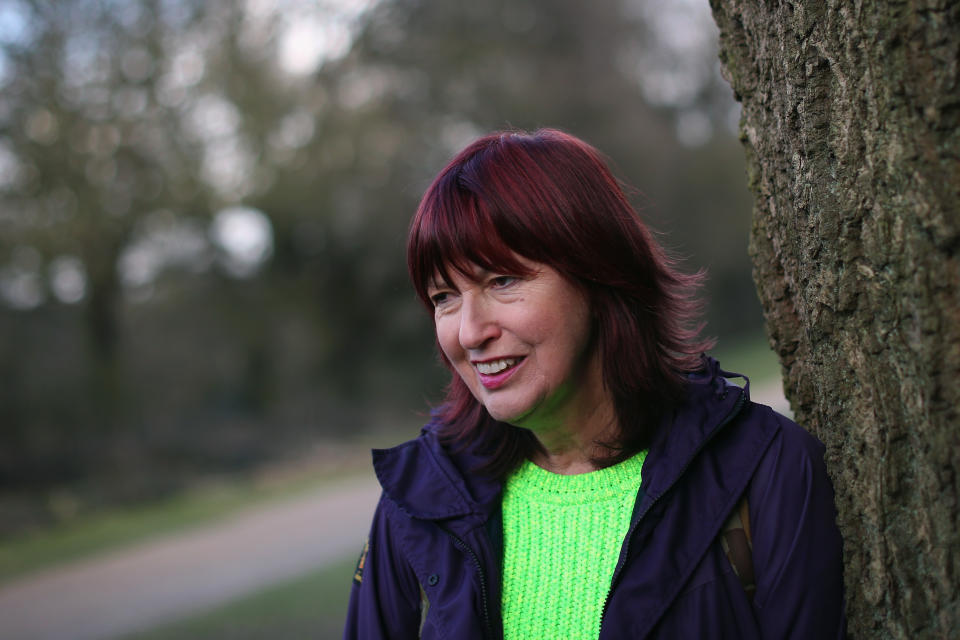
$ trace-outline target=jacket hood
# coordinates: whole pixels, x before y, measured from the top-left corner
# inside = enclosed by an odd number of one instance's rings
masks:
[[[374,469],[385,495],[411,516],[422,519],[435,520],[472,516],[476,516],[483,520],[493,507],[497,505],[501,487],[498,481],[470,472],[483,461],[468,451],[456,451],[442,444],[437,434],[438,424],[432,421],[422,429],[420,437],[390,449],[377,449],[372,451]]]
[[[749,399],[749,380],[741,374],[728,372],[721,369],[716,359],[704,355],[702,368],[689,375],[683,401],[664,417],[648,453],[648,460],[662,462],[657,465],[658,474],[651,476],[645,473],[641,490],[654,499],[667,489],[689,464],[706,443],[718,433],[727,422],[734,417]],[[727,378],[741,378],[746,382],[742,388],[732,383]]]
[[[498,504],[501,488],[500,482],[470,472],[483,460],[469,451],[454,451],[443,445],[436,434],[437,424],[432,422],[424,427],[419,437],[393,448],[373,450],[374,469],[385,495],[411,516],[422,519],[435,520],[475,516],[479,525]],[[684,401],[664,418],[648,454],[648,460],[657,459],[665,461],[650,478],[645,471],[641,489],[648,500],[655,499],[669,488],[705,444],[733,416],[748,398],[749,381],[743,389],[727,381],[726,377],[744,377],[723,371],[712,357],[703,356],[703,368],[689,376]]]

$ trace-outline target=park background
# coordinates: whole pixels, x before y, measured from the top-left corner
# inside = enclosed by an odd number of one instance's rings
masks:
[[[407,226],[422,191],[451,155],[476,136],[494,129],[556,127],[572,132],[605,152],[641,214],[688,271],[707,270],[706,334],[716,336],[725,366],[777,387],[780,371],[767,347],[747,253],[751,209],[738,134],[739,107],[719,72],[717,33],[706,0],[516,0],[473,3],[444,0],[141,0],[5,1],[0,4],[0,591],[40,571],[192,529],[354,478],[370,480],[367,450],[414,436],[430,403],[440,397],[446,374],[436,360],[430,321],[407,282],[403,250]],[[154,632],[150,637],[296,637],[336,635],[355,558],[345,556],[205,616]]]

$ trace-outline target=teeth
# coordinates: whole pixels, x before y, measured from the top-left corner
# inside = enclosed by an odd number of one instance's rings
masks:
[[[491,375],[499,373],[516,364],[517,359],[513,358],[506,358],[498,360],[476,364],[478,372],[485,375]]]

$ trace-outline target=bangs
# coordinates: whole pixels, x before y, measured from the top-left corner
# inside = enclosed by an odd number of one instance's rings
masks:
[[[531,270],[517,258],[520,247],[511,247],[503,237],[496,220],[499,216],[482,202],[475,194],[457,185],[456,175],[442,174],[430,188],[422,201],[411,225],[407,250],[409,271],[418,295],[425,305],[433,308],[426,290],[437,275],[446,286],[451,283],[450,268],[467,277],[472,277],[474,264],[487,271],[529,276]]]

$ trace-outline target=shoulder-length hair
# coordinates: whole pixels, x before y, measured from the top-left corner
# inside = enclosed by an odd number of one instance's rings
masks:
[[[411,223],[407,247],[408,271],[421,301],[433,311],[426,288],[437,273],[448,281],[450,267],[467,273],[471,263],[493,272],[525,276],[527,270],[516,255],[550,266],[585,292],[592,312],[594,348],[599,350],[603,380],[613,399],[618,429],[615,441],[603,443],[612,454],[598,462],[609,465],[648,447],[662,416],[680,401],[686,373],[700,368],[700,353],[712,344],[698,337],[704,325],[698,321],[702,304],[694,296],[704,277],[703,271],[690,275],[681,273],[634,210],[599,152],[578,138],[557,130],[541,129],[533,133],[499,132],[482,137],[465,148],[440,172],[426,192]],[[502,478],[541,447],[532,433],[492,419],[440,351],[440,358],[452,373],[445,400],[434,412],[443,439],[482,450],[489,458],[481,471]]]

